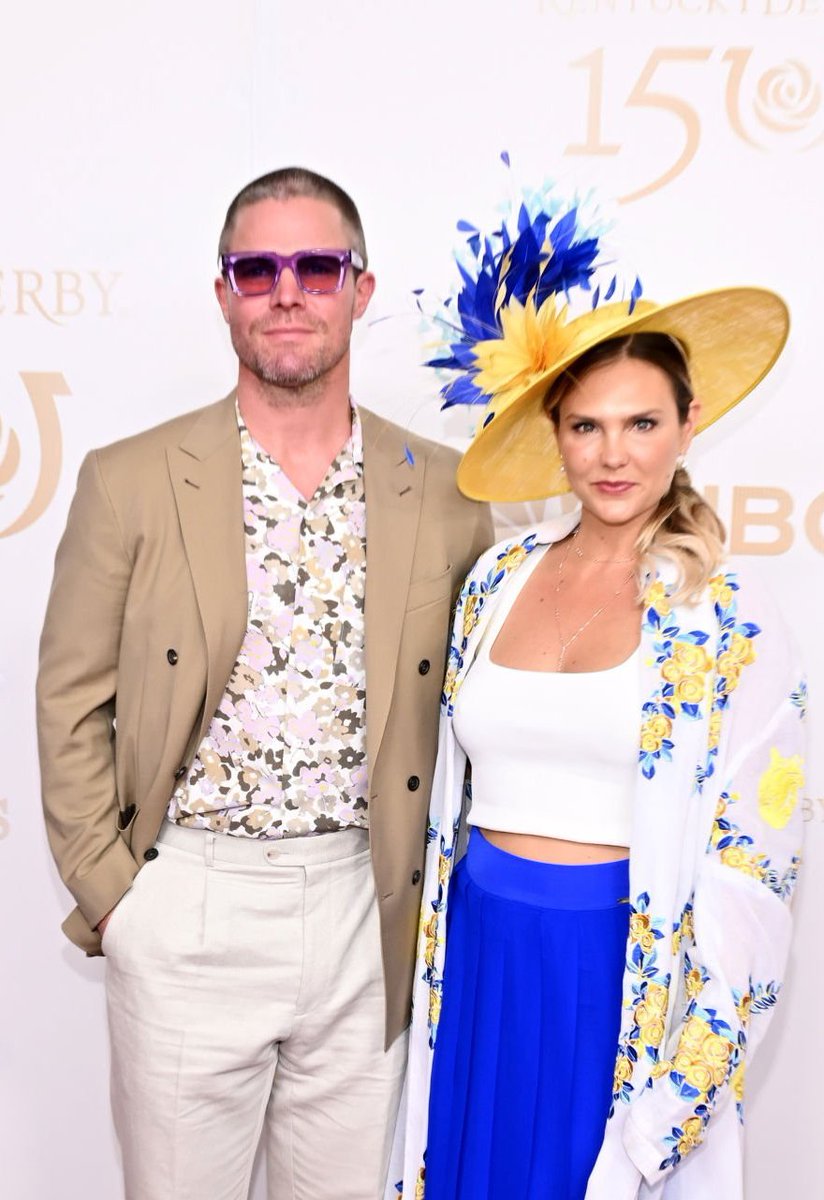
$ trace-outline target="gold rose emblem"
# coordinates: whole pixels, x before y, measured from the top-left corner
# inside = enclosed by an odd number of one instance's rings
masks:
[[[750,49],[732,48],[723,56],[730,64],[727,92],[727,111],[733,131],[748,144],[764,148],[766,142],[777,140],[799,150],[809,149],[821,141],[821,134],[810,136],[810,127],[821,129],[821,88],[807,65],[798,59],[790,59],[762,70],[753,87],[745,78],[753,53]],[[745,108],[750,119],[745,122]],[[748,104],[741,104],[746,96]]]
[[[34,492],[21,513],[4,528],[0,529],[1,538],[21,531],[31,525],[41,516],[53,499],[59,480],[62,462],[62,434],[55,400],[57,396],[70,395],[70,391],[62,374],[21,372],[20,377],[33,407],[38,431],[40,463],[39,473]],[[5,499],[4,489],[17,475],[21,459],[21,448],[19,438],[13,429],[9,429],[4,450],[0,439],[0,499]]]

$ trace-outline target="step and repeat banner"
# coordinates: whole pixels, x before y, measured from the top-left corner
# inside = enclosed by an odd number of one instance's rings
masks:
[[[84,452],[225,394],[234,382],[234,361],[212,291],[217,237],[228,200],[251,177],[279,165],[306,164],[339,181],[360,205],[379,290],[354,339],[354,393],[360,401],[418,432],[462,447],[470,434],[471,416],[464,410],[439,411],[435,374],[419,365],[430,349],[413,297],[418,288],[437,301],[453,286],[459,219],[489,229],[518,189],[553,179],[563,194],[597,195],[626,269],[639,273],[647,297],[661,301],[728,284],[766,284],[785,295],[794,316],[788,350],[764,386],[693,445],[689,467],[728,525],[732,552],[753,559],[780,599],[807,656],[813,697],[810,765],[805,793],[806,871],[797,896],[797,934],[788,983],[770,1038],[748,1076],[748,1198],[805,1200],[824,1194],[820,1149],[820,1079],[824,1056],[823,972],[819,915],[824,905],[823,653],[819,631],[824,589],[824,432],[820,282],[824,273],[821,203],[824,168],[824,0],[353,0],[146,2],[118,11],[102,0],[35,2],[6,19],[0,93],[4,185],[0,193],[0,578],[2,582],[0,801],[0,1037],[2,1193],[17,1200],[118,1200],[123,1191],[109,1114],[102,960],[85,960],[58,931],[70,902],[51,865],[40,815],[33,708],[37,645],[56,546]],[[523,505],[498,512],[500,528],[528,525],[544,507]],[[252,1196],[266,1195],[261,1169]]]

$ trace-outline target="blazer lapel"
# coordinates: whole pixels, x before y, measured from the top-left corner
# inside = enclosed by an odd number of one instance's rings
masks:
[[[366,643],[366,688],[367,760],[372,778],[391,703],[422,499],[425,468],[425,461],[408,462],[398,429],[365,410],[359,409],[363,427],[367,554],[365,606]]]
[[[207,650],[207,683],[204,707],[196,745],[200,741],[224,691],[245,634],[248,609],[246,578],[242,489],[242,467],[238,429],[235,414],[234,394],[203,412],[178,446],[168,450],[169,470],[176,501],[181,531],[201,618]]]

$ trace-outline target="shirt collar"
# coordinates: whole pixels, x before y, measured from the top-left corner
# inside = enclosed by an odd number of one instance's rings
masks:
[[[362,477],[364,464],[362,423],[357,406],[350,396],[351,418],[351,435],[330,464],[325,476],[318,489],[321,494],[331,492],[337,485]],[[241,452],[244,463],[260,456],[281,471],[279,464],[257,442],[246,426],[236,399],[235,403],[236,415],[241,442]]]

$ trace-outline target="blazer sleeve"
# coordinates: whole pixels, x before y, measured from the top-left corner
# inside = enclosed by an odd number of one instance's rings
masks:
[[[715,777],[716,812],[697,873],[692,912],[675,936],[685,938],[683,975],[678,992],[683,1001],[671,1015],[668,1038],[647,1087],[632,1105],[622,1135],[628,1157],[650,1185],[657,1183],[706,1137],[712,1137],[712,1118],[723,1106],[736,1103],[741,1117],[745,1064],[766,1030],[779,994],[790,941],[790,903],[799,863],[802,828],[803,742],[806,689],[793,647],[782,631],[778,614],[773,611],[760,626],[745,623],[719,658],[716,685],[730,690],[728,711],[723,715]]]
[[[93,928],[130,886],[138,867],[118,831],[118,805],[115,775],[115,706],[118,657],[132,564],[104,481],[98,453],[92,451],[83,462],[65,530],[56,554],[55,571],[41,639],[37,695],[38,734],[43,805],[50,845],[62,879],[75,898],[84,917]]]

